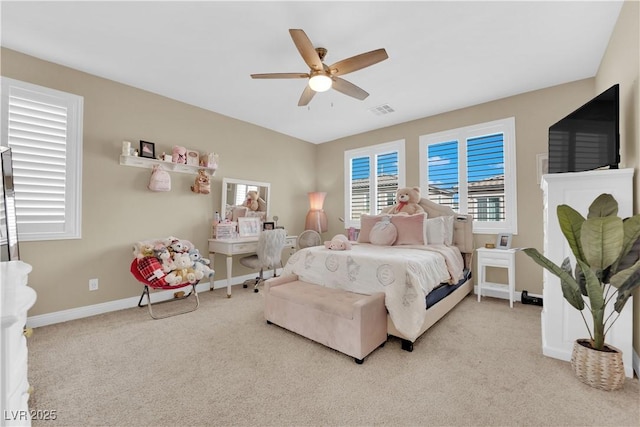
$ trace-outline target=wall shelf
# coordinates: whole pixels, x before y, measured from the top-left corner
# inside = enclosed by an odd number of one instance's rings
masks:
[[[167,162],[155,159],[133,156],[120,155],[120,165],[152,169],[154,165],[161,165],[163,169],[169,171],[196,175],[200,169],[204,169],[210,176],[215,176],[216,169],[202,166],[179,164],[171,162]]]

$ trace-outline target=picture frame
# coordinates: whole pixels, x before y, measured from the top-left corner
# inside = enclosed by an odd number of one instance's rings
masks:
[[[275,222],[264,222],[263,225],[263,230],[274,230],[275,228]]]
[[[511,233],[499,233],[496,240],[496,246],[495,244],[496,249],[511,249],[512,235]]]
[[[155,159],[155,144],[151,142],[145,141],[140,140],[140,145],[139,156],[141,157]]]
[[[238,217],[238,229],[240,237],[255,237],[260,235],[261,230],[260,219],[255,217]]]
[[[195,166],[199,166],[199,156],[200,156],[198,151],[188,149],[187,152],[187,159],[186,157],[187,162],[186,164]]]
[[[543,175],[548,173],[548,154],[546,153],[541,153],[536,155],[537,177],[537,183],[541,185],[541,180]]]

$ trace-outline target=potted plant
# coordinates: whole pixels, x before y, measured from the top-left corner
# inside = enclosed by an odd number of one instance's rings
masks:
[[[557,212],[560,227],[576,259],[575,274],[567,257],[560,267],[533,248],[528,248],[523,251],[536,262],[560,279],[563,295],[570,305],[579,310],[589,333],[589,339],[578,339],[574,344],[571,364],[578,377],[584,382],[600,389],[611,390],[622,387],[625,378],[621,351],[606,343],[606,334],[618,317],[635,288],[640,287],[640,264],[637,251],[632,249],[640,237],[640,214],[624,220],[618,216],[618,203],[611,194],[601,194],[590,205],[587,219],[568,205],[558,205]],[[586,307],[590,311],[593,322],[591,328],[583,311]],[[612,309],[607,309],[608,303],[615,298]]]

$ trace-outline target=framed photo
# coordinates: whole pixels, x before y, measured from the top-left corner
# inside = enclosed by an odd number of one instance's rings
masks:
[[[275,229],[275,223],[273,222],[264,222],[263,225],[263,230],[271,230]]]
[[[238,229],[240,237],[248,237],[259,236],[261,231],[260,219],[253,217],[238,217]]]
[[[496,244],[496,248],[499,249],[510,249],[511,245],[512,238],[512,234],[508,233],[499,233],[497,237]]]
[[[140,157],[155,159],[155,143],[140,140]]]
[[[548,173],[548,154],[546,153],[541,153],[536,155],[537,175],[537,180],[538,184],[541,184],[541,180],[542,176],[543,175]]]

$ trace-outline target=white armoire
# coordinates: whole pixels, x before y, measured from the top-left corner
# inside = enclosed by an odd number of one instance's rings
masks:
[[[592,171],[568,173],[548,174],[543,176],[541,186],[543,191],[544,215],[544,255],[559,266],[568,255],[575,269],[575,259],[558,223],[556,211],[558,205],[567,204],[586,217],[589,206],[597,196],[603,193],[612,194],[619,204],[618,216],[625,218],[633,215],[633,169],[609,169]],[[570,361],[574,342],[577,338],[588,338],[589,334],[579,312],[564,299],[559,279],[545,269],[543,273],[543,307],[541,317],[543,354],[555,358]],[[626,377],[633,377],[632,355],[633,323],[632,314],[633,298],[629,298],[619,318],[606,336],[606,342],[623,351],[623,360]],[[583,312],[587,321],[591,325],[591,314],[586,308]]]

